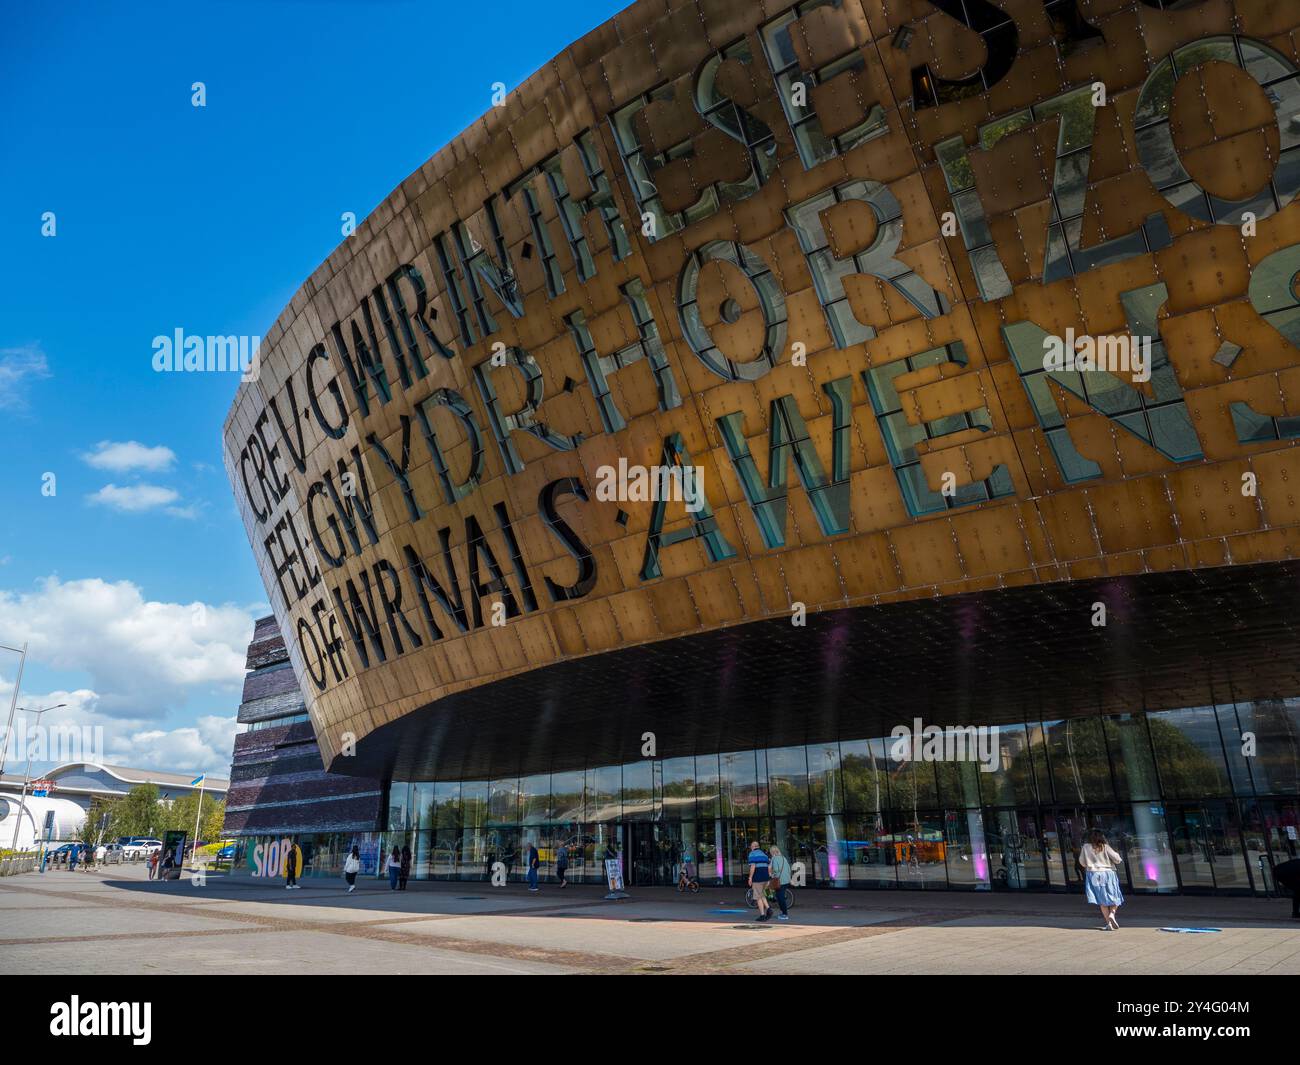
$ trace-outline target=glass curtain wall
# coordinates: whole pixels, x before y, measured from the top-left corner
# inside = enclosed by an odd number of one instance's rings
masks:
[[[1139,892],[1272,893],[1271,866],[1300,854],[1300,698],[1119,714],[1035,718],[966,735],[902,742],[893,737],[857,738],[770,749],[730,751],[501,779],[391,784],[382,848],[411,846],[416,879],[485,880],[498,863],[509,881],[523,880],[528,846],[538,846],[544,880],[553,879],[560,849],[567,851],[569,880],[603,883],[605,859],[616,856],[630,885],[674,884],[682,860],[694,861],[705,886],[743,883],[749,842],[780,846],[807,887],[991,891],[1080,889],[1076,858],[1089,830],[1101,828],[1125,859],[1120,875],[1125,890]],[[335,866],[333,844],[320,847],[322,871]]]

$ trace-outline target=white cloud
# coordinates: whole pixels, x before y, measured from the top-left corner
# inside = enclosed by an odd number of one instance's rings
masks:
[[[95,445],[94,450],[82,455],[83,460],[94,468],[119,472],[138,470],[158,472],[170,469],[176,461],[176,455],[170,448],[161,445],[148,446],[133,440],[123,442],[101,441]]]
[[[32,661],[53,669],[78,671],[91,677],[96,713],[127,721],[155,722],[184,705],[192,694],[216,689],[229,697],[232,708],[238,703],[245,672],[246,651],[256,614],[234,604],[168,603],[147,600],[138,587],[129,581],[109,582],[96,578],[65,582],[49,576],[28,593],[0,592],[0,643],[17,646],[28,639]]]
[[[36,344],[17,348],[0,349],[0,409],[23,410],[27,405],[27,387],[31,380],[50,377],[47,359],[43,351]]]
[[[144,483],[127,486],[120,486],[110,483],[87,497],[89,502],[107,506],[120,511],[129,512],[142,512],[169,505],[180,499],[179,493],[172,489],[161,486]]]
[[[72,691],[57,690],[40,694],[24,691],[20,704],[34,709],[65,704],[38,717],[42,732],[36,733],[37,717],[18,712],[5,763],[5,774],[24,772],[27,754],[32,753],[32,778],[63,762],[84,760],[131,768],[229,777],[234,737],[240,729],[234,716],[201,715],[193,724],[164,729],[147,720],[111,717],[96,712],[101,700],[97,693],[87,689]],[[0,699],[6,706],[12,691],[12,681],[0,677]]]

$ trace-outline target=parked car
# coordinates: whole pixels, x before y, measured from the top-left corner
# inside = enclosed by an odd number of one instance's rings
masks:
[[[217,853],[217,858],[221,860],[233,860],[236,849],[236,844],[229,843],[219,849]]]
[[[123,845],[123,857],[132,860],[147,857],[151,854],[162,849],[162,844],[160,840],[145,838],[137,838]]]

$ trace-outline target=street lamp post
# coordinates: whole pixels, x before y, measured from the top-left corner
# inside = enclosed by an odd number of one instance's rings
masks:
[[[0,744],[0,773],[2,775],[7,754],[9,739],[13,730],[13,724],[27,651],[27,645],[25,641],[21,648],[10,647],[6,645],[0,645],[0,650],[5,650],[20,654],[20,658],[17,676],[13,690],[7,724],[3,740]]]
[[[21,823],[21,817],[25,809],[25,801],[28,784],[30,779],[31,755],[31,745],[28,744],[28,756],[22,789],[19,808],[16,820],[11,850],[16,852],[18,836]],[[26,708],[16,708],[35,715],[39,726],[40,715],[51,710],[65,707],[67,704],[58,704],[39,710],[30,710]]]

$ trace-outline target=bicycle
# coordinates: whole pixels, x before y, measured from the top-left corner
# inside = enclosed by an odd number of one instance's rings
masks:
[[[680,873],[676,885],[676,890],[680,893],[684,893],[688,891],[693,894],[697,894],[700,889],[700,884],[697,877],[693,871],[683,868]]]
[[[779,908],[776,899],[775,889],[768,880],[768,886],[765,890],[765,895],[771,910]],[[795,902],[795,889],[790,885],[785,885],[786,907],[787,911],[793,909]],[[745,898],[747,907],[751,909],[757,908],[757,904],[752,887],[747,887]]]

